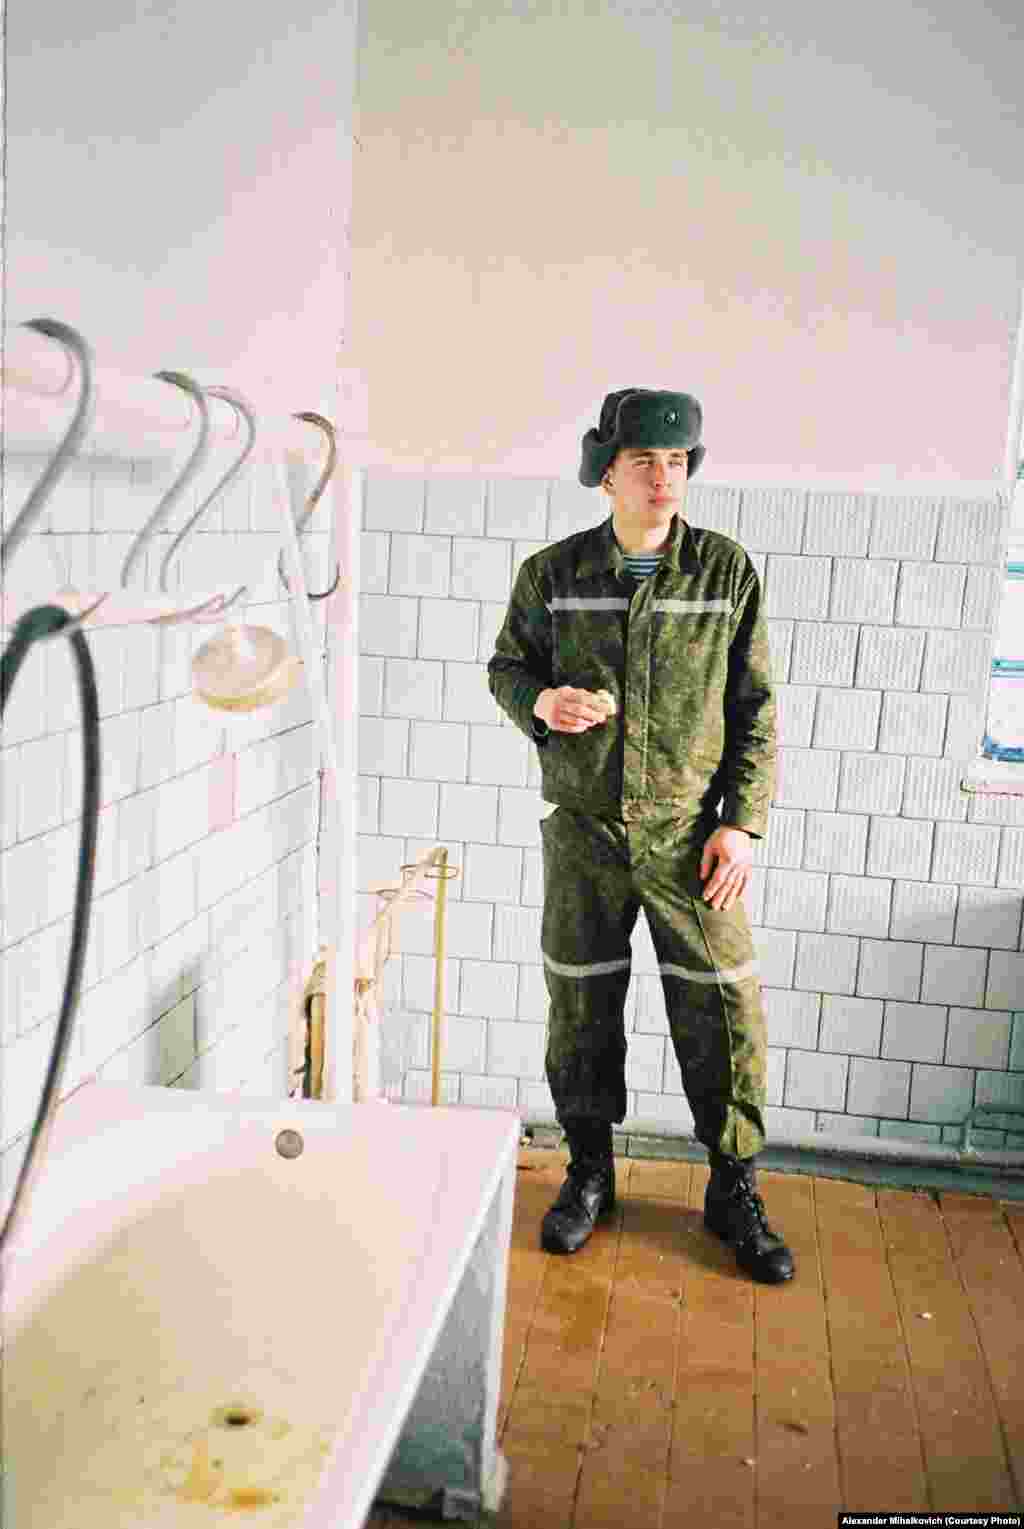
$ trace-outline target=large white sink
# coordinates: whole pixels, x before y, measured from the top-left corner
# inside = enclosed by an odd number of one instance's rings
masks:
[[[179,1529],[246,1523],[276,1529],[360,1529],[375,1497],[467,1517],[498,1505],[505,1467],[494,1441],[519,1122],[513,1114],[480,1110],[272,1101],[89,1081],[58,1109],[47,1156],[5,1281],[3,1373],[4,1521],[23,1529]]]

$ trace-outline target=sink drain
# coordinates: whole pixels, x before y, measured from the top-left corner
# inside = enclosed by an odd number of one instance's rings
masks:
[[[223,1427],[235,1430],[263,1420],[264,1413],[262,1408],[236,1401],[214,1409],[211,1416],[211,1424],[216,1427]]]
[[[285,1158],[290,1159],[298,1157],[303,1150],[304,1144],[301,1134],[293,1129],[284,1129],[278,1133],[275,1143],[278,1154]]]

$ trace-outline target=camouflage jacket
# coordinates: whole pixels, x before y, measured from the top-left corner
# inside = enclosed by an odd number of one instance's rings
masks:
[[[655,574],[638,583],[627,573],[610,517],[600,525],[568,537],[525,559],[519,570],[505,620],[488,667],[489,690],[498,704],[539,748],[543,799],[586,813],[624,817],[652,802],[679,808],[680,821],[714,823],[721,802],[720,822],[763,838],[775,782],[775,707],[767,627],[759,576],[744,548],[721,533],[691,526],[676,513],[663,560]],[[532,713],[540,691],[564,685],[612,693],[618,709],[608,721],[576,734],[551,730]]]

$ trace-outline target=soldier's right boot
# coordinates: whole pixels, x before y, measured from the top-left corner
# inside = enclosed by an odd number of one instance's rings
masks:
[[[615,1175],[611,1123],[585,1118],[576,1118],[562,1122],[570,1148],[570,1159],[566,1178],[556,1199],[542,1220],[541,1247],[550,1253],[567,1254],[577,1251],[589,1239],[600,1216],[615,1208]]]

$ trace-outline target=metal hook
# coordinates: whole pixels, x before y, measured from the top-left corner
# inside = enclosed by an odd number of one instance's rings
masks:
[[[187,392],[196,404],[201,423],[197,445],[181,473],[166,493],[132,544],[121,571],[120,587],[125,588],[145,545],[202,466],[208,453],[210,428],[209,409],[202,389],[188,375],[172,371],[162,371],[155,374],[158,379],[172,383]],[[143,625],[174,625],[206,615],[210,619],[218,619],[227,607],[224,596],[218,594],[194,608],[149,619]]]
[[[158,379],[166,381],[186,391],[192,398],[199,412],[200,422],[199,438],[196,447],[181,473],[162,498],[131,546],[121,572],[121,587],[126,588],[132,573],[146,543],[167,517],[169,512],[203,464],[208,453],[210,432],[209,409],[202,389],[188,375],[172,371],[162,371],[155,374]]]
[[[212,385],[204,390],[206,395],[222,399],[232,407],[237,415],[244,419],[248,433],[247,441],[241,453],[178,534],[162,561],[159,581],[161,591],[167,593],[168,566],[177,551],[202,516],[230,482],[239,474],[254,447],[256,432],[256,421],[251,407],[242,395],[229,388]],[[233,605],[247,592],[248,586],[242,585],[217,614],[222,614]]]
[[[334,472],[337,462],[336,432],[332,423],[323,416],[314,412],[302,412],[292,416],[297,420],[314,424],[328,436],[328,451],[327,462],[319,480],[308,499],[302,515],[296,519],[296,537],[301,536],[303,529],[313,513]],[[340,581],[341,571],[338,561],[333,584],[324,592],[307,594],[310,601],[326,599],[335,592]],[[283,553],[279,553],[278,562],[279,577],[290,595],[290,586],[282,568]]]
[[[83,439],[91,425],[94,411],[94,394],[92,376],[92,351],[85,339],[73,328],[59,321],[45,318],[25,322],[23,326],[58,342],[78,363],[81,384],[76,411],[61,442],[0,545],[0,563],[5,569],[50,497],[58,481],[80,448]]]

